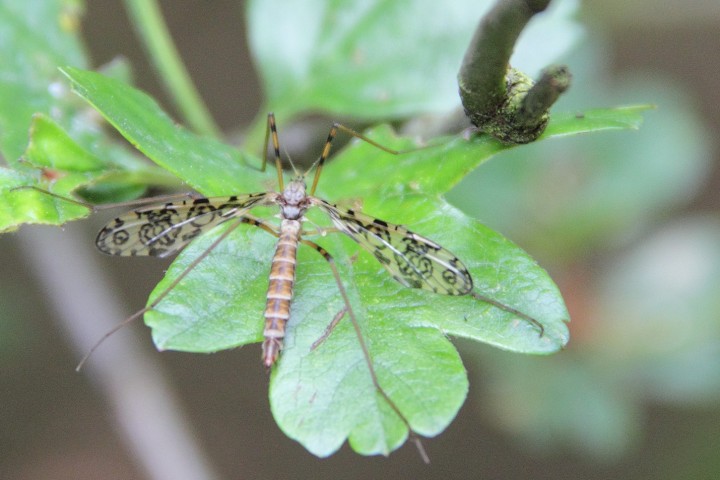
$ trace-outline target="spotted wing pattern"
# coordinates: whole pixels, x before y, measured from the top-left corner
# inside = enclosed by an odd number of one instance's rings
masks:
[[[389,223],[352,210],[343,210],[323,200],[313,197],[312,202],[329,215],[335,227],[350,237],[374,255],[377,260],[386,268],[399,283],[411,288],[418,288],[446,295],[465,295],[472,291],[473,286],[471,277],[465,266],[448,250],[426,238],[412,232],[401,226]]]
[[[273,192],[258,193],[226,197],[202,198],[138,209],[124,214],[107,224],[99,233],[96,240],[96,246],[103,253],[120,256],[148,256],[165,257],[176,252],[202,233],[232,218],[240,217],[252,207],[272,203]]]

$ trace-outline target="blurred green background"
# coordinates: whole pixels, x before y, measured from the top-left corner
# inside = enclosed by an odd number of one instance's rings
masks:
[[[720,124],[720,36],[720,4],[698,0],[674,7],[657,0],[584,2],[579,17],[588,29],[584,41],[564,59],[574,74],[573,85],[554,110],[569,111],[631,103],[655,103],[640,131],[602,133],[545,142],[507,152],[475,171],[450,196],[451,201],[520,245],[548,269],[562,291],[571,314],[571,340],[567,350],[547,358],[527,357],[458,341],[471,381],[469,399],[445,434],[425,442],[433,464],[425,467],[409,445],[386,458],[362,458],[347,449],[320,461],[280,433],[268,410],[266,373],[257,365],[258,349],[247,348],[207,355],[155,352],[146,327],[136,324],[107,343],[92,361],[101,366],[76,375],[73,368],[79,358],[41,278],[50,274],[28,259],[42,249],[47,255],[66,255],[51,239],[62,236],[92,247],[92,238],[107,218],[101,215],[63,228],[30,228],[0,237],[0,358],[0,478],[22,479],[55,478],[405,478],[691,478],[720,478],[720,249],[720,160],[714,133]],[[177,45],[214,117],[227,132],[248,124],[260,107],[259,83],[247,52],[242,8],[234,0],[161,2]],[[125,54],[134,68],[137,85],[170,106],[133,33],[119,1],[90,1],[81,27],[94,67]],[[136,259],[119,262],[95,254],[89,259],[109,276],[109,289],[125,310],[112,315],[119,320],[142,304],[168,263]],[[147,426],[165,418],[173,427],[163,435],[149,432],[134,438],[128,425]],[[132,358],[113,356],[114,345],[128,340],[138,347]],[[99,373],[106,363],[124,389],[113,391]],[[286,135],[289,150],[303,147],[290,130]],[[167,467],[189,459],[194,467],[175,472]],[[105,303],[88,291],[88,302]],[[67,253],[70,266],[82,261]],[[147,413],[147,404],[165,407]]]

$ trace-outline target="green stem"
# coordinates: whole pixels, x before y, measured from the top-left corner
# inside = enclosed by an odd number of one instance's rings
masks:
[[[159,73],[160,78],[186,122],[198,133],[218,138],[221,136],[220,130],[213,120],[201,98],[181,60],[164,21],[157,0],[124,0],[125,7],[151,61]]]

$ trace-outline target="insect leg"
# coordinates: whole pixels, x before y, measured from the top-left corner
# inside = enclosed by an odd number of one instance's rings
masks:
[[[544,327],[538,320],[516,309],[506,305],[491,298],[473,291],[469,294],[474,298],[489,304],[497,308],[517,316],[528,322],[539,329],[541,338],[544,334]]]
[[[314,195],[323,166],[330,154],[332,143],[337,134],[338,130],[364,141],[386,152],[394,155],[398,155],[431,147],[435,145],[429,145],[403,150],[396,150],[385,146],[354,130],[339,123],[334,122],[330,130],[326,142],[321,155],[317,161],[315,174],[312,185],[309,191],[309,195]]]
[[[328,136],[320,157],[316,163],[316,167],[315,174],[312,185],[309,192],[310,195],[314,195],[319,179],[321,172],[325,162],[329,156],[333,141],[337,133],[339,123],[334,123],[329,131]]]
[[[378,143],[364,135],[350,128],[335,122],[333,126],[347,134],[362,140],[386,152],[394,155],[398,155],[407,152],[416,150],[417,149],[405,150],[395,150]],[[424,146],[419,148],[425,148]]]
[[[331,322],[326,328],[322,335],[311,345],[310,350],[312,351],[319,347],[329,336],[332,332],[338,323],[340,322],[347,312],[347,307],[343,307],[334,317]]]
[[[371,359],[370,353],[364,338],[357,319],[353,310],[346,290],[342,282],[333,257],[324,248],[317,244],[308,240],[300,239],[302,243],[314,249],[327,260],[337,284],[345,305],[344,309],[349,316],[351,320],[368,368],[373,385],[380,394],[405,425],[408,429],[411,441],[415,444],[421,457],[425,463],[429,463],[429,458],[419,438],[412,428],[408,420],[401,411],[384,390],[380,384]],[[342,317],[339,313],[333,320],[339,322]]]
[[[228,236],[242,223],[250,223],[245,221],[244,216],[237,220],[210,245],[205,251],[192,261],[168,287],[164,289],[152,303],[134,313],[114,327],[100,338],[91,348],[85,356],[81,360],[75,370],[79,372],[84,364],[98,347],[109,337],[114,333],[126,325],[142,316],[143,314],[157,306],[193,269],[203,260]]]
[[[243,215],[239,220],[243,223],[249,224],[260,228],[274,236],[278,238],[280,234],[278,232],[274,227],[259,219],[251,215]]]
[[[302,230],[302,236],[313,236],[318,235],[323,237],[330,233],[342,233],[342,231],[335,227],[318,227],[311,230]]]
[[[102,204],[97,205],[70,197],[60,195],[33,185],[21,186],[12,188],[11,191],[24,190],[33,190],[57,199],[85,207],[94,212],[116,208],[134,207],[151,204],[165,203],[170,201],[182,199],[194,199],[203,198],[202,195],[192,192],[162,195],[123,202],[118,202]]]
[[[279,190],[283,191],[283,182],[282,167],[280,155],[280,149],[278,136],[274,113],[269,113],[268,118],[264,144],[265,150],[263,157],[263,161],[261,169],[264,173],[267,162],[267,147],[271,135],[274,154],[275,163],[278,176],[278,182]]]

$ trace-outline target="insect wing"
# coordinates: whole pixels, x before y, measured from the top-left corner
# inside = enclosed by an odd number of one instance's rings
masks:
[[[454,254],[430,240],[412,232],[401,226],[389,223],[352,210],[342,210],[322,200],[314,198],[314,203],[329,215],[334,225],[374,255],[377,260],[387,269],[398,282],[410,288],[418,288],[448,295],[465,295],[473,289],[472,279],[466,268]]]
[[[267,204],[271,193],[257,193],[229,197],[203,198],[143,208],[128,212],[108,223],[99,233],[96,240],[96,246],[103,253],[120,256],[148,256],[165,257],[178,251],[199,235],[232,218],[240,217],[255,205]]]

